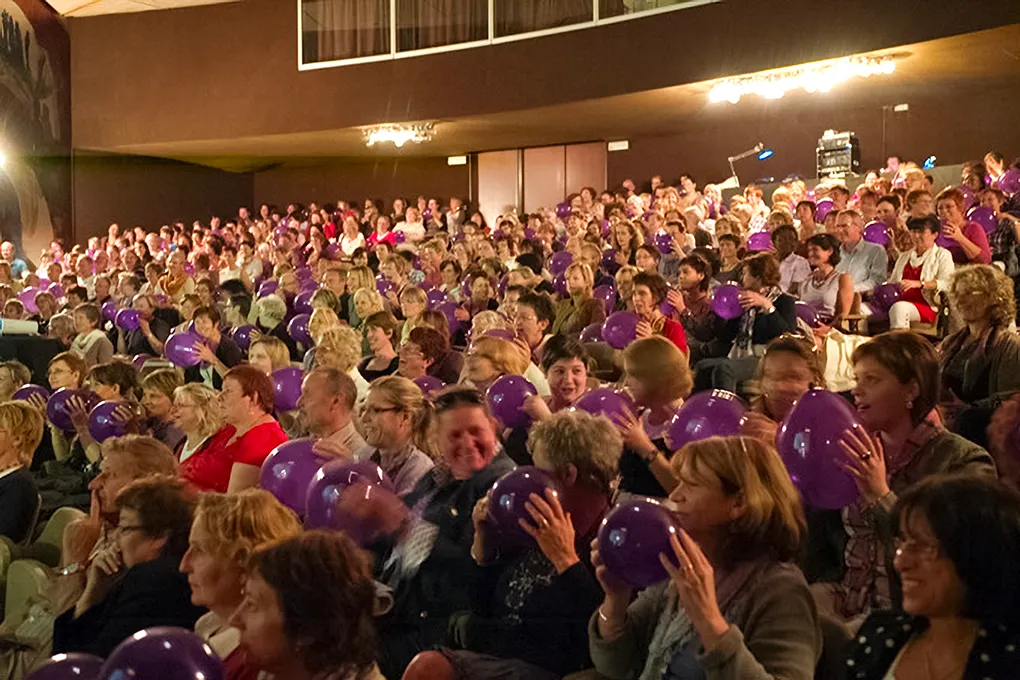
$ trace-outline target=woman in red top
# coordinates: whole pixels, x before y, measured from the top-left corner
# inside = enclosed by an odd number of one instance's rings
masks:
[[[395,236],[391,229],[391,222],[389,217],[385,215],[380,215],[376,217],[375,226],[375,230],[368,236],[367,241],[370,249],[374,250],[376,245],[381,242],[388,243],[391,247],[395,245]]]
[[[686,355],[690,354],[684,329],[681,324],[664,316],[660,310],[660,306],[664,300],[669,289],[668,285],[660,275],[650,272],[640,272],[633,277],[633,291],[631,299],[634,311],[643,319],[637,326],[637,338],[639,339],[656,335],[661,335],[675,344]]]
[[[201,489],[232,493],[256,486],[262,462],[275,447],[287,440],[287,436],[271,414],[273,406],[273,387],[269,376],[253,366],[245,364],[232,368],[225,374],[220,398],[225,424],[201,450],[188,459],[181,472]]]

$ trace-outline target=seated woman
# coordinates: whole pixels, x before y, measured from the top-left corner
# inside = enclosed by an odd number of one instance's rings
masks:
[[[41,412],[24,401],[7,401],[0,404],[0,470],[4,471],[0,477],[0,536],[5,537],[16,544],[22,543],[33,530],[39,508],[39,496],[34,478],[30,470],[34,454],[43,436],[44,420]]]
[[[297,517],[268,492],[260,489],[250,489],[232,495],[204,494],[200,496],[189,538],[189,545],[180,563],[180,571],[188,576],[192,604],[209,610],[195,624],[195,632],[207,641],[224,663],[225,680],[257,680],[258,673],[239,648],[240,632],[227,623],[243,602],[247,566],[254,552],[270,544],[297,536],[302,531]]]
[[[289,350],[284,342],[275,337],[264,335],[258,339],[253,339],[249,348],[248,363],[269,376],[277,370],[291,366]]]
[[[625,447],[620,460],[620,492],[628,494],[665,498],[676,485],[677,479],[670,464],[674,451],[665,441],[665,433],[672,417],[690,393],[693,382],[691,374],[684,357],[675,346],[660,337],[653,337],[635,341],[623,351],[626,389],[633,399],[636,413],[623,415],[616,423],[622,435]]]
[[[848,469],[856,479],[861,498],[841,512],[842,525],[835,527],[833,536],[813,536],[811,540],[846,545],[836,556],[842,563],[823,571],[843,575],[838,582],[817,584],[816,593],[822,602],[837,615],[849,620],[873,609],[889,608],[900,601],[899,584],[890,577],[894,552],[886,527],[897,495],[923,479],[937,474],[958,473],[992,477],[997,473],[987,451],[927,420],[938,400],[939,364],[936,352],[926,339],[908,331],[894,331],[877,336],[857,348],[851,358],[858,383],[853,393],[860,422],[871,435],[861,441],[849,436],[844,438]]]
[[[156,476],[134,481],[119,492],[116,502],[119,513],[116,546],[95,556],[88,568],[85,590],[76,607],[59,616],[54,623],[53,653],[83,652],[105,657],[122,641],[142,629],[157,626],[193,627],[203,610],[192,604],[187,578],[177,570],[186,549],[196,503],[196,495],[186,481],[174,477]]]
[[[367,444],[371,447],[370,459],[381,467],[393,484],[395,493],[400,497],[405,496],[434,465],[432,458],[436,450],[432,406],[417,385],[405,378],[397,376],[385,376],[372,382],[365,402],[361,409],[361,431]]]
[[[672,493],[682,531],[671,539],[672,553],[668,555],[670,579],[637,595],[602,564],[598,542],[593,543],[592,561],[606,596],[589,625],[590,652],[597,672],[606,677],[745,679],[785,678],[807,680],[813,677],[822,644],[817,612],[806,581],[793,562],[802,545],[806,527],[799,497],[776,451],[767,444],[748,437],[715,437],[688,444],[674,456],[673,468],[681,482]]]
[[[406,286],[399,296],[401,318],[405,319],[401,325],[398,345],[404,344],[408,339],[410,332],[419,322],[421,313],[427,309],[429,305],[427,295],[424,290],[415,286]]]
[[[991,252],[986,233],[980,225],[967,219],[966,213],[969,207],[963,193],[957,187],[948,187],[939,193],[936,199],[936,211],[939,219],[942,223],[942,232],[951,242],[949,248],[954,264],[991,264]]]
[[[314,367],[331,367],[343,371],[354,381],[357,391],[357,404],[362,404],[367,394],[369,384],[357,369],[361,359],[359,334],[348,325],[340,325],[323,332],[316,347]]]
[[[947,291],[955,269],[951,252],[935,244],[941,227],[936,216],[930,215],[922,218],[912,218],[906,223],[914,245],[913,249],[903,252],[896,261],[889,279],[890,283],[899,283],[902,290],[902,299],[894,303],[889,310],[890,329],[909,329],[911,322],[935,322],[938,292]]]
[[[840,242],[830,234],[818,234],[809,238],[807,242],[808,263],[812,266],[812,272],[804,283],[799,298],[818,312],[819,326],[813,329],[817,337],[824,337],[833,328],[838,328],[843,318],[850,313],[854,295],[852,276],[848,273],[841,273],[835,269],[840,261]]]
[[[691,354],[690,358],[692,364],[704,357],[702,348],[718,336],[722,329],[723,323],[711,308],[711,298],[708,292],[711,281],[712,268],[703,258],[691,254],[680,261],[678,281],[679,290],[671,289],[666,293],[666,300],[674,309],[673,316],[677,317],[684,329]]]
[[[270,378],[253,366],[241,365],[230,370],[224,378],[223,390],[219,397],[225,424],[210,440],[190,457],[182,467],[182,474],[202,490],[232,493],[256,486],[261,466],[271,450],[288,439],[273,415],[273,387]]]
[[[183,384],[177,369],[160,369],[148,374],[142,381],[142,397],[141,404],[147,417],[144,426],[154,438],[163,443],[172,451],[185,439],[185,433],[174,424],[172,416],[174,393]]]
[[[951,280],[950,297],[953,306],[959,313],[966,326],[944,339],[939,352],[942,386],[942,414],[948,428],[987,449],[987,429],[993,413],[1006,399],[1020,391],[1020,338],[1008,329],[1016,315],[1013,281],[992,265],[976,265],[959,269]]]
[[[199,356],[204,363],[185,369],[185,378],[187,382],[203,382],[217,389],[221,389],[223,376],[232,368],[242,363],[244,359],[242,352],[233,339],[220,331],[221,319],[219,311],[214,307],[198,307],[193,316],[196,334],[204,341],[197,344]]]
[[[192,481],[190,466],[184,463],[195,454],[200,453],[213,444],[214,436],[223,428],[223,416],[218,392],[201,383],[189,383],[175,389],[172,413],[173,424],[185,435],[173,450],[181,465],[180,472],[183,477]],[[216,444],[222,446],[222,440]]]
[[[882,680],[889,678],[937,677],[934,668],[941,677],[1009,678],[1016,675],[1015,651],[1020,643],[1020,584],[1015,566],[1020,557],[1020,494],[993,480],[960,475],[932,477],[910,488],[897,502],[891,518],[896,537],[893,564],[903,584],[902,611],[875,611],[863,624],[847,652],[846,667],[852,669],[855,679]]]
[[[803,337],[794,335],[784,335],[770,342],[758,366],[756,378],[759,383],[759,396],[751,402],[749,411],[741,425],[741,433],[770,442],[774,441],[780,424],[786,417],[797,400],[811,389],[825,389],[824,367],[820,353],[810,341]]]
[[[548,396],[533,395],[527,398],[523,408],[535,421],[543,420],[560,411],[568,408],[589,389],[589,356],[585,346],[575,339],[566,336],[555,335],[546,344],[542,359],[542,369],[549,385],[550,392]]]
[[[443,340],[442,347],[442,354],[427,368],[427,374],[440,379],[447,384],[453,384],[459,380],[464,364],[464,355],[459,351],[452,349],[451,344],[449,322],[444,314],[436,310],[425,310],[420,316],[418,327],[435,329],[440,334]]]
[[[646,243],[637,248],[635,259],[635,265],[639,272],[659,273],[659,266],[662,256],[657,247],[652,244]]]
[[[375,666],[376,635],[373,617],[377,605],[369,558],[345,533],[312,531],[258,548],[249,562],[243,601],[227,623],[239,631],[239,648],[249,667],[263,672],[276,680],[305,680],[309,678],[328,678],[332,680],[383,680]]]
[[[370,384],[376,378],[389,375],[395,372],[399,365],[399,358],[395,350],[398,330],[398,322],[389,312],[379,312],[366,318],[364,322],[363,333],[372,355],[364,359],[357,369]]]
[[[313,308],[308,323],[308,334],[312,340],[313,346],[305,354],[302,361],[302,368],[305,373],[309,372],[315,365],[315,358],[324,333],[328,330],[342,325],[339,318],[333,309],[326,307]],[[322,288],[319,292],[329,292]]]
[[[622,442],[608,420],[582,412],[562,411],[533,426],[528,440],[536,466],[550,473],[560,486],[562,494],[532,495],[528,502],[527,532],[537,540],[515,550],[503,545],[487,526],[488,498],[479,499],[472,514],[474,532],[471,555],[482,570],[481,588],[476,589],[470,613],[453,618],[448,642],[453,649],[442,650],[458,678],[504,677],[500,671],[517,673],[514,677],[555,678],[589,667],[586,623],[599,604],[602,594],[591,567],[589,547],[609,506]],[[527,583],[522,592],[519,583]]]
[[[293,362],[300,362],[303,354],[299,349],[296,342],[291,338],[287,329],[287,305],[282,297],[283,293],[271,294],[257,300],[252,310],[256,315],[256,325],[259,332],[252,334],[254,341],[266,336],[275,338],[283,342],[288,349],[289,360]]]
[[[632,310],[642,318],[637,327],[637,339],[660,335],[674,343],[686,356],[689,352],[685,331],[681,324],[668,318],[661,312],[660,307],[670,289],[663,278],[656,273],[640,272],[633,277]]]
[[[138,400],[141,390],[138,377],[138,371],[133,364],[119,359],[105,364],[99,364],[91,368],[85,378],[85,384],[100,400],[121,402],[112,415],[126,425],[125,429],[137,432],[140,426],[139,417],[141,411]],[[89,426],[89,416],[87,406],[84,400],[76,396],[68,400],[68,409],[79,443],[83,448],[89,461],[96,462],[100,459],[99,443],[93,438]]]
[[[101,363],[106,363],[112,360],[114,352],[113,344],[101,327],[103,320],[98,305],[86,303],[75,308],[73,313],[76,335],[70,349],[83,358],[88,368]]]
[[[395,374],[413,381],[428,375],[428,371],[434,363],[444,357],[446,353],[445,340],[439,331],[428,327],[419,327],[410,331],[408,340],[402,344],[398,352],[399,364]]]
[[[638,273],[636,266],[630,265],[624,265],[617,270],[614,279],[615,285],[617,292],[617,301],[613,311],[632,311],[633,307],[632,300],[634,276]]]
[[[520,347],[514,343],[499,337],[484,336],[474,339],[465,356],[465,363],[461,382],[484,392],[498,378],[504,375],[524,375],[530,362]]]
[[[720,261],[719,270],[713,272],[713,280],[720,284],[740,282],[741,263],[740,251],[741,245],[741,239],[733,234],[722,234],[718,239]]]
[[[590,324],[603,322],[606,316],[604,301],[593,298],[594,276],[592,270],[587,263],[577,262],[568,266],[565,273],[568,296],[557,303],[555,319],[552,330],[552,334],[578,334]]]

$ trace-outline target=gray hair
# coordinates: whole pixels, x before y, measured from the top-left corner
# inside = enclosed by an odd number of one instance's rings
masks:
[[[586,412],[572,409],[560,411],[534,425],[528,435],[528,449],[535,455],[540,455],[548,460],[557,473],[564,473],[571,464],[577,471],[577,481],[591,486],[608,495],[617,474],[623,443],[617,428],[604,416],[594,416]]]
[[[274,327],[280,323],[285,319],[287,312],[286,302],[279,296],[272,294],[259,299],[256,303],[257,316],[259,320],[274,321],[271,325]],[[270,326],[267,322],[265,326]]]

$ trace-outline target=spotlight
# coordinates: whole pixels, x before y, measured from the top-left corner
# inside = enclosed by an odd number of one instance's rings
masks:
[[[757,154],[757,158],[760,162],[767,159],[774,155],[774,151],[771,149],[766,149]]]
[[[925,159],[922,166],[924,170],[929,170],[934,168],[937,160],[935,155],[931,155]]]

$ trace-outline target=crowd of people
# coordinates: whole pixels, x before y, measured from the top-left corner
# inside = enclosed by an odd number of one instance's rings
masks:
[[[139,630],[162,625],[191,629],[217,652],[228,680],[358,680],[370,678],[637,678],[644,680],[1015,678],[1020,630],[1020,355],[1015,292],[1020,278],[1020,165],[992,152],[965,166],[959,185],[939,189],[919,165],[894,157],[852,189],[840,181],[787,179],[767,197],[756,185],[730,196],[689,176],[601,191],[586,186],[557,205],[524,216],[510,209],[492,223],[460,198],[296,204],[150,230],[117,226],[73,248],[57,241],[34,263],[0,247],[0,303],[4,319],[36,322],[33,361],[0,361],[0,532],[15,557],[32,557],[32,540],[60,507],[81,510],[63,531],[59,560],[22,618],[3,622],[0,674],[21,679],[56,653],[108,655]],[[857,500],[843,507],[812,507],[777,449],[777,436],[803,396],[827,389],[851,405],[859,426],[841,436],[839,467],[856,485]],[[377,465],[387,484],[353,483],[333,501],[355,524],[347,531],[302,528],[301,512],[263,487],[263,463],[281,443],[310,437],[318,457]],[[643,496],[657,499],[676,519],[661,582],[642,589],[606,567],[598,528],[615,506]],[[509,541],[490,523],[489,488],[518,465],[545,470],[559,489],[526,498],[525,540]],[[705,392],[748,404],[738,432],[673,444],[669,426],[690,399]],[[608,386],[628,404],[608,415],[580,405],[585,397]],[[510,419],[496,394],[511,376],[531,390]],[[97,401],[112,402],[113,437],[98,430],[90,413]]]

